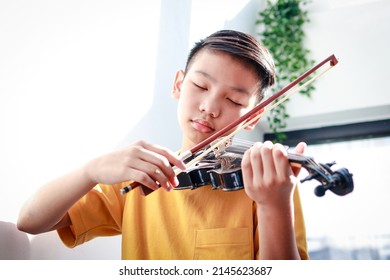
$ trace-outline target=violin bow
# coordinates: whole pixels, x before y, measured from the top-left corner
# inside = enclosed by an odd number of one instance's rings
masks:
[[[262,102],[258,104],[253,108],[242,116],[207,138],[188,150],[182,153],[181,157],[183,160],[188,158],[208,145],[213,142],[216,142],[213,144],[199,155],[186,164],[187,168],[200,160],[217,147],[237,133],[241,129],[246,127],[258,120],[264,113],[274,108],[286,100],[295,93],[299,91],[313,82],[336,65],[338,61],[334,54],[333,54],[328,57],[300,76],[295,80],[281,90]],[[272,105],[266,108],[271,103],[289,91],[309,77],[317,70],[321,68],[329,62],[329,67],[320,73],[316,75],[298,87],[289,94],[279,100]],[[120,192],[123,195],[135,188],[141,185],[141,194],[145,195],[145,196],[154,191],[135,182],[134,182],[129,185],[121,189]],[[177,175],[183,171],[174,167],[176,175]],[[226,136],[223,135],[235,128],[236,128],[233,132]],[[215,140],[221,138],[218,142]],[[248,119],[252,117],[249,121]]]
[[[334,54],[327,58],[303,74],[280,91],[259,104],[242,116],[228,125],[211,136],[190,149],[190,155],[191,155],[208,145],[232,129],[236,127],[238,128],[228,135],[223,136],[220,141],[217,141],[191,161],[186,164],[188,168],[200,160],[216,148],[221,147],[221,143],[225,142],[236,134],[240,130],[254,123],[265,113],[276,107],[285,101],[297,92],[309,85],[336,65],[338,61]],[[267,106],[293,88],[327,63],[328,61],[330,66],[287,94],[281,99],[269,106]],[[248,119],[254,115],[256,116],[249,120]]]

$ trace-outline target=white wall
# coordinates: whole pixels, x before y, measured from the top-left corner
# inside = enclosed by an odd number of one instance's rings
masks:
[[[175,149],[179,147],[179,137],[167,137],[166,129],[170,128],[170,135],[180,135],[176,119],[176,103],[170,97],[170,89],[175,69],[184,67],[187,51],[195,40],[221,28],[234,28],[254,34],[258,9],[263,6],[263,0],[217,1],[164,0],[158,1],[48,1],[41,0],[35,1],[18,0],[0,2],[0,176],[2,184],[0,199],[0,258],[67,259],[120,259],[120,237],[99,238],[72,250],[64,247],[53,232],[35,237],[16,232],[14,227],[21,204],[43,183],[81,164],[91,158],[141,138]],[[372,112],[358,116],[362,118],[377,118],[378,112],[389,113],[389,98],[385,91],[385,67],[389,61],[389,40],[385,33],[390,24],[385,17],[390,8],[389,1],[357,1],[315,0],[311,6],[312,24],[307,28],[309,48],[313,51],[314,58],[319,60],[335,52],[341,62],[317,83],[317,91],[311,102],[295,95],[291,102],[292,127],[312,126],[314,120],[339,122],[360,112]],[[248,136],[261,139],[261,130]]]
[[[140,1],[27,1],[0,1],[0,177],[2,183],[0,201],[0,220],[14,225],[22,203],[43,183],[83,163],[88,159],[114,149],[130,130],[135,127],[152,106],[153,98],[160,16],[160,1],[147,2]],[[31,237],[31,251],[29,255],[34,258],[120,258],[119,240],[96,240],[95,244],[107,244],[104,254],[94,254],[101,249],[85,246],[76,250],[67,250],[50,234]],[[10,245],[17,238],[0,228],[2,246]],[[1,249],[1,254],[9,252]]]
[[[54,232],[32,237],[17,231],[15,225],[21,205],[39,186],[93,157],[139,139],[145,139],[176,150],[181,143],[179,127],[176,122],[176,103],[170,96],[172,83],[175,71],[183,67],[189,47],[201,37],[224,27],[234,28],[249,32],[254,29],[255,10],[261,1],[221,1],[207,9],[216,17],[209,18],[206,25],[200,8],[208,6],[210,1],[178,1],[172,0],[150,1],[26,1],[0,1],[0,176],[2,184],[0,200],[0,258],[65,259],[120,259],[120,237],[100,238],[74,249],[64,247]],[[171,133],[166,133],[168,127]]]
[[[291,116],[287,130],[300,129],[381,119],[390,118],[390,95],[387,90],[388,68],[390,61],[389,48],[390,50],[389,26],[390,2],[383,0],[328,0],[324,1],[316,0],[306,6],[311,22],[305,26],[306,36],[306,46],[311,52],[311,57],[318,63],[334,53],[340,62],[315,82],[316,89],[311,99],[295,94],[288,103],[288,110]],[[268,129],[264,125],[262,129]]]

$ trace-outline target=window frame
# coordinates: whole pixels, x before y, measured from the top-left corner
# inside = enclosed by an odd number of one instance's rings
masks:
[[[310,145],[354,140],[390,136],[390,119],[384,119],[372,121],[355,123],[340,125],[329,126],[307,129],[287,131],[282,131],[288,137],[283,142],[284,145],[293,146],[302,141]],[[264,133],[264,141],[269,140],[271,141],[276,138],[274,133]]]

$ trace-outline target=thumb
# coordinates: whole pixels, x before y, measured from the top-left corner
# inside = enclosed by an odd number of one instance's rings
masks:
[[[295,153],[298,154],[303,154],[301,155],[305,154],[307,148],[307,144],[304,142],[300,142],[295,148]]]
[[[295,148],[295,153],[298,154],[304,155],[306,151],[307,147],[307,144],[304,142],[300,142]],[[292,165],[292,170],[294,175],[297,176],[298,176],[299,172],[300,172],[301,168],[300,166]]]

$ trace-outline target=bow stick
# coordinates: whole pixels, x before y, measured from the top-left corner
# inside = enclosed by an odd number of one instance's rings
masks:
[[[237,133],[240,129],[244,128],[258,120],[264,113],[274,108],[286,100],[295,93],[308,85],[318,78],[338,63],[338,61],[334,54],[325,59],[303,74],[284,88],[264,101],[260,103],[239,118],[196,145],[190,149],[181,154],[182,160],[186,159],[205,147],[231,130],[236,127],[238,128],[228,135],[221,138],[221,140],[212,145],[198,156],[187,163],[187,167],[191,166],[217,147]],[[328,62],[331,63],[329,67],[321,73],[316,75],[280,100],[268,108],[264,108],[293,88],[311,75],[323,66]],[[141,186],[142,192],[145,196],[154,191],[141,185],[136,182],[135,182],[121,189],[120,192],[123,195],[136,187]],[[177,176],[182,171],[174,167]],[[248,120],[251,116],[253,119]]]

